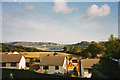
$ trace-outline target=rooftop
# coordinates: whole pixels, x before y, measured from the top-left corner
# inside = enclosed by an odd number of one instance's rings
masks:
[[[88,68],[88,69],[92,68],[93,64],[97,64],[99,61],[99,59],[83,59],[82,58],[81,63],[83,67],[84,68]]]
[[[40,65],[43,66],[48,66],[46,65],[53,66],[62,66],[64,62],[65,56],[47,56],[41,59],[43,60],[40,61]]]
[[[0,62],[9,62],[7,63],[12,62],[20,62],[22,55],[20,54],[0,54],[1,58],[2,56],[2,60],[0,60]]]

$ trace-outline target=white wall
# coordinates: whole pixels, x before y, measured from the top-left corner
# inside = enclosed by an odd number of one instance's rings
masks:
[[[81,76],[84,77],[84,70],[82,64],[81,67]]]
[[[66,64],[66,60],[67,60],[65,56],[64,60],[63,67],[66,71],[67,65]],[[69,62],[68,63],[69,65]]]
[[[19,69],[19,63],[16,63],[16,66],[13,67],[13,66],[11,67],[11,63],[6,63],[6,67],[2,67],[2,65],[0,66],[1,68]],[[2,63],[1,63],[2,64]]]
[[[64,74],[64,70],[63,66],[59,66],[59,70],[55,70],[55,66],[49,66],[49,69],[47,70],[43,69],[43,66],[40,66],[40,71],[44,73],[45,71],[49,72],[46,74],[52,74],[56,72],[60,72],[60,73]]]
[[[42,65],[41,67],[40,65],[40,70],[39,68],[40,72],[44,72],[43,73],[46,71],[49,73],[47,74],[52,74],[56,72],[59,72],[63,74],[66,72],[66,59],[67,61],[66,56],[63,63],[63,66],[59,66],[59,70],[55,70],[55,66],[49,66],[49,69],[48,70],[44,70]]]
[[[26,61],[24,56],[22,56],[22,57],[19,64],[19,69],[24,69],[26,66]]]
[[[84,69],[84,77],[91,78],[92,74],[93,73],[88,73],[88,69]]]

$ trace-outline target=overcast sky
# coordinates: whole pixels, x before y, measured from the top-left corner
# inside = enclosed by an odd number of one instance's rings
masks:
[[[3,2],[2,7],[2,40],[3,42],[18,41],[26,41],[53,42],[61,43],[63,44],[76,43],[84,40],[85,41],[102,41],[107,40],[111,33],[112,34],[116,36],[118,35],[118,3],[112,2],[111,3],[105,2],[97,3],[89,2],[91,3],[85,2],[24,2],[20,3],[16,2]]]

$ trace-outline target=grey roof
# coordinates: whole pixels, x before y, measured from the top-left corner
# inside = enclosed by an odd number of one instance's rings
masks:
[[[93,64],[95,64],[99,62],[99,59],[83,59],[82,58],[81,63],[83,67],[84,68],[88,68],[88,69],[92,68]]]
[[[51,66],[62,66],[64,62],[65,56],[47,56],[43,58],[42,57],[42,61],[40,61],[40,65],[43,66],[48,66],[46,65]]]
[[[22,55],[20,54],[0,54],[1,57],[2,55],[2,60],[0,60],[0,62],[9,62],[7,63],[12,62],[20,62],[20,61],[22,57]]]

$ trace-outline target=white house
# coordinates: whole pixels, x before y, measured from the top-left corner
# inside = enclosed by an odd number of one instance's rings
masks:
[[[81,71],[80,69],[81,73],[81,76],[84,77],[91,78],[92,74],[91,71],[92,73],[92,67],[93,65],[98,63],[99,61],[99,59],[82,59],[81,62]]]
[[[26,63],[25,58],[23,55],[19,54],[18,54],[16,51],[14,55],[14,53],[9,54],[11,53],[7,54],[0,54],[2,58],[0,62],[0,66],[1,68],[5,68],[18,69],[24,69],[26,67]]]
[[[67,71],[67,63],[66,65],[67,58],[64,56],[45,56],[47,57],[43,57],[40,61],[40,70],[39,68],[40,72],[50,74],[58,74],[56,73],[60,74],[59,73],[62,74],[66,73]]]

